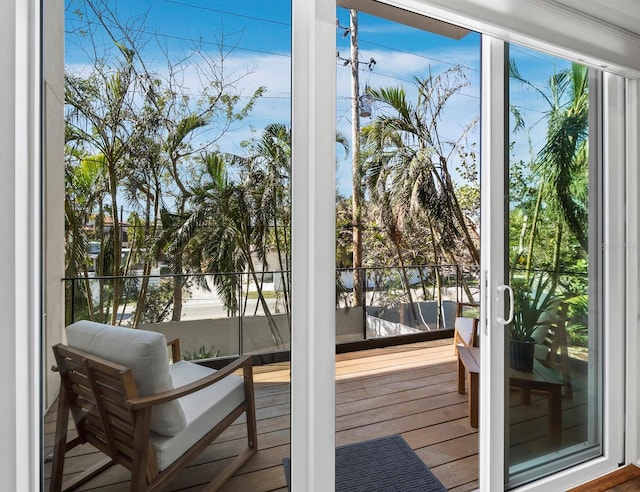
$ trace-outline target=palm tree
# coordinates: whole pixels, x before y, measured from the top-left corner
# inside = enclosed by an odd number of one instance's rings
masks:
[[[169,172],[177,188],[176,213],[179,217],[184,215],[186,204],[192,193],[183,182],[179,168],[179,164],[193,153],[193,149],[188,145],[190,136],[199,129],[207,125],[207,119],[202,115],[192,113],[180,118],[175,124],[171,118],[167,118],[167,134],[164,149],[167,155]],[[170,265],[174,274],[173,281],[173,302],[172,321],[180,321],[182,316],[183,298],[182,292],[185,284],[183,257],[183,250],[177,249],[171,259]]]
[[[290,184],[291,162],[291,129],[284,124],[271,124],[266,126],[259,141],[254,144],[249,158],[244,159],[235,157],[234,162],[242,165],[245,169],[248,186],[252,189],[259,203],[256,209],[255,223],[270,232],[261,236],[265,243],[261,246],[260,251],[266,251],[272,243],[278,256],[278,269],[282,274],[282,285],[285,309],[288,315],[290,310],[289,289],[289,277],[288,272],[290,264],[290,238],[291,216]],[[266,254],[264,259],[266,264]]]
[[[189,247],[194,255],[200,258],[203,271],[214,273],[213,280],[227,310],[232,314],[240,311],[237,294],[241,286],[241,278],[237,273],[247,270],[258,291],[258,298],[263,310],[274,342],[277,347],[282,347],[284,342],[264,296],[254,259],[254,255],[263,263],[266,256],[265,237],[267,230],[264,223],[255,219],[258,215],[257,210],[260,206],[258,195],[250,182],[235,183],[230,180],[226,169],[227,164],[223,156],[217,153],[206,153],[202,158],[205,170],[202,185],[192,190],[192,206],[175,235],[169,249],[170,253]]]
[[[106,169],[106,187],[110,199],[108,209],[112,219],[109,249],[111,255],[113,280],[112,287],[111,324],[115,324],[122,293],[121,267],[122,243],[120,207],[118,189],[125,176],[127,159],[134,128],[132,111],[137,82],[136,75],[133,64],[134,51],[118,44],[123,57],[114,70],[104,65],[97,64],[86,78],[65,73],[65,102],[67,106],[66,122],[67,126],[67,140],[83,145],[101,155]]]
[[[161,231],[161,211],[164,194],[168,188],[165,177],[167,169],[167,160],[164,154],[163,116],[162,107],[155,91],[147,90],[141,108],[136,112],[134,137],[131,143],[126,178],[120,189],[132,210],[128,218],[130,226],[129,238],[130,252],[127,258],[127,263],[123,269],[123,274],[127,275],[134,263],[142,264],[142,278],[139,284],[135,310],[131,326],[136,329],[144,314],[152,267],[157,264],[159,257],[158,251],[154,246]]]
[[[94,308],[90,283],[88,266],[91,260],[89,256],[89,238],[86,232],[90,222],[94,221],[94,210],[97,204],[102,201],[105,189],[102,183],[104,179],[104,167],[100,156],[85,156],[80,149],[69,146],[65,149],[66,162],[65,169],[65,239],[66,249],[65,276],[69,278],[75,278],[81,275],[83,279],[84,293],[89,319],[94,319]],[[68,322],[72,321],[74,313],[68,312],[67,317]],[[71,308],[72,303],[68,302],[66,307]],[[103,222],[98,218],[97,223]]]
[[[550,188],[554,190],[553,197],[557,202],[569,229],[586,253],[588,246],[587,178],[588,168],[588,125],[589,109],[588,70],[586,66],[573,63],[570,69],[562,71],[551,79],[552,105],[548,115],[548,127],[546,143],[538,155],[540,172],[545,176]]]
[[[529,234],[525,268],[528,276],[533,267],[534,246],[542,218],[543,208],[547,215],[556,218],[552,271],[557,272],[561,265],[561,245],[565,226],[569,229],[586,255],[588,245],[588,123],[589,107],[588,70],[585,66],[573,63],[570,68],[561,71],[550,78],[548,86],[543,89],[524,79],[520,74],[515,63],[510,61],[510,76],[531,88],[544,98],[549,107],[542,120],[547,124],[547,137],[544,145],[533,159],[531,171],[532,175],[538,178],[537,188]],[[557,273],[553,277],[554,288],[557,281]],[[523,224],[523,235],[526,231],[527,224]]]
[[[438,127],[442,113],[451,97],[460,92],[468,83],[461,67],[453,67],[445,72],[422,79],[416,78],[417,101],[412,104],[403,87],[369,89],[370,97],[392,109],[390,113],[381,115],[362,129],[366,142],[366,170],[368,187],[373,202],[389,200],[393,218],[399,225],[410,224],[412,220],[423,222],[431,233],[429,238],[435,263],[442,256],[460,261],[459,242],[463,244],[473,263],[479,264],[479,251],[471,233],[471,223],[465,216],[459,203],[450,170],[453,155],[469,155],[463,148],[467,134],[475,124],[475,118],[464,129],[456,141],[446,141],[440,135]]]

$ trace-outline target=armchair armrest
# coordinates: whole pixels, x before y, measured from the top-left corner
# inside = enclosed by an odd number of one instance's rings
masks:
[[[245,379],[252,376],[252,358],[248,355],[240,357],[215,373],[189,384],[150,396],[134,398],[126,401],[125,405],[133,410],[139,410],[177,399],[200,390],[215,383],[241,369],[243,369]]]

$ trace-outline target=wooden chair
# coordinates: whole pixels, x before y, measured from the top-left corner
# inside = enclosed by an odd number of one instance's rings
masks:
[[[251,357],[242,356],[219,371],[181,360],[178,343],[170,345],[173,364],[169,364],[167,344],[163,335],[154,332],[115,327],[86,321],[67,326],[68,347],[60,343],[53,348],[61,381],[50,491],[61,491],[65,456],[66,452],[80,444],[89,443],[106,455],[107,459],[95,465],[65,485],[64,490],[77,487],[113,464],[120,464],[131,471],[131,491],[161,490],[237,418],[246,413],[248,446],[214,478],[206,490],[216,490],[257,451],[257,437]],[[68,441],[69,413],[73,418],[78,436]],[[233,374],[241,369],[243,376]]]
[[[536,351],[535,355],[537,359],[541,360],[544,364],[561,372],[564,380],[564,395],[570,399],[572,396],[572,388],[570,362],[566,329],[566,326],[569,320],[568,315],[568,304],[561,301],[552,312],[546,313],[542,316],[539,322],[540,327],[536,331],[540,331],[533,335],[536,340]]]

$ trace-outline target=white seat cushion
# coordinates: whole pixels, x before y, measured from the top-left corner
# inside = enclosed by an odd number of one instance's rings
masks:
[[[538,325],[534,330],[531,337],[535,340],[536,344],[543,344],[548,333],[548,326],[544,325]]]
[[[218,423],[224,419],[229,413],[244,401],[244,385],[242,376],[231,375],[204,389],[176,400],[180,403],[186,419],[186,426],[178,433],[171,437],[163,436],[152,432],[150,439],[155,451],[159,470],[162,471],[189,449]],[[171,374],[175,388],[196,381],[216,372],[212,369],[185,361],[181,361],[170,366]]]
[[[143,330],[119,327],[83,320],[70,325],[65,329],[69,346],[127,367],[131,369],[139,396],[148,396],[172,389],[174,385],[169,368],[169,356],[165,336],[159,333]],[[176,400],[153,407],[151,418],[151,428],[154,432],[169,436],[179,433],[186,426],[186,419],[180,404]]]

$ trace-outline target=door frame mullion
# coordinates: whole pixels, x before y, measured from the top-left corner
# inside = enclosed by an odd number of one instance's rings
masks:
[[[508,57],[506,44],[502,41],[482,34],[481,49],[481,156],[480,160],[481,204],[481,283],[482,287],[481,306],[481,364],[479,436],[479,478],[481,490],[503,490],[505,481],[505,458],[504,439],[497,437],[505,435],[504,407],[504,326],[498,324],[497,318],[504,315],[504,297],[497,295],[499,285],[507,283],[505,276],[505,241],[504,212],[507,205],[505,166],[508,155],[506,151],[506,138],[508,127],[508,103],[507,80]]]
[[[321,0],[292,0],[292,269],[291,396],[291,491],[332,492],[335,486],[335,152],[336,118],[335,4]]]

